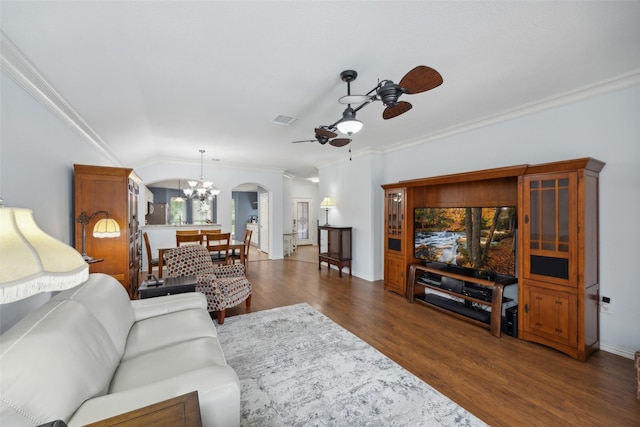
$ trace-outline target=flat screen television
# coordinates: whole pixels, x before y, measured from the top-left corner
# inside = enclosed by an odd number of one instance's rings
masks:
[[[516,207],[474,207],[442,208],[422,207],[414,209],[414,239],[415,257],[423,260],[472,269],[477,277],[494,274],[516,276]]]

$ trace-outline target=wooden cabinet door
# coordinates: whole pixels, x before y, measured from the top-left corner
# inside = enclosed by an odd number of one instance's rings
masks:
[[[577,346],[577,296],[571,293],[538,287],[525,284],[525,290],[523,294],[524,300],[520,302],[524,319],[523,324],[525,334],[530,334],[568,346],[573,347]]]
[[[406,295],[405,261],[403,257],[397,257],[390,255],[385,256],[384,275],[385,289],[395,292],[402,295]]]
[[[524,278],[573,287],[577,284],[577,172],[572,172],[524,176],[522,225],[523,229],[522,256]]]

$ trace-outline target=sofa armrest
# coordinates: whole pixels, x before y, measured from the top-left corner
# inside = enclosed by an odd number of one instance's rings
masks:
[[[203,426],[240,426],[240,387],[238,378],[233,368],[227,365],[222,366],[212,366],[195,370],[151,384],[117,393],[104,395],[85,401],[67,423],[70,427],[81,426],[179,396],[197,390]]]
[[[196,292],[194,293],[186,293],[169,295],[138,300],[132,300],[131,303],[133,309],[136,322],[147,318],[188,309],[201,308],[207,311],[207,301],[205,296],[200,293]]]

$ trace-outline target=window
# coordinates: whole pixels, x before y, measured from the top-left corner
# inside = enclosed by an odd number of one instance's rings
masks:
[[[212,201],[207,200],[201,201],[198,199],[192,199],[192,210],[193,224],[213,223],[213,211],[212,207],[213,205]]]
[[[187,222],[187,205],[184,198],[178,197],[170,197],[169,218],[168,224],[179,225]]]

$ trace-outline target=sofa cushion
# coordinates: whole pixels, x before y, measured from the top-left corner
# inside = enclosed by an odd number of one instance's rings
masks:
[[[134,311],[135,321],[143,320],[152,317],[163,315],[169,313],[190,309],[207,309],[207,303],[206,298],[203,294],[196,292],[189,292],[187,293],[175,294],[137,300],[132,300],[131,305]]]
[[[76,301],[68,300],[52,300],[30,313],[0,337],[0,364],[2,368],[2,382],[0,401],[0,420],[8,426],[31,426],[57,419],[68,419],[85,400],[106,392],[121,355],[106,330],[85,306]]]
[[[144,353],[175,344],[181,342],[188,341],[196,338],[207,337],[215,338],[217,334],[208,312],[202,309],[189,309],[175,312],[138,321],[132,326],[127,339],[126,348],[122,360],[126,360]]]
[[[87,307],[90,313],[103,325],[121,356],[122,356],[130,329],[134,322],[134,314],[128,294],[122,285],[113,277],[102,273],[96,273],[91,275],[87,281],[76,287],[62,292],[56,295],[52,300],[73,300]]]
[[[122,361],[118,367],[113,377],[109,391],[111,393],[117,393],[121,391],[139,387],[186,373],[193,370],[213,366],[227,365],[223,352],[217,339],[205,337],[182,342],[168,346]]]

